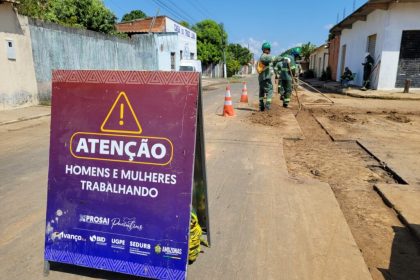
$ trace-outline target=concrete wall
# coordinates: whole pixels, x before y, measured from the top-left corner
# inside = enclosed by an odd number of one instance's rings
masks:
[[[401,44],[402,32],[404,30],[420,30],[420,3],[396,3],[390,5],[389,12],[389,18],[385,27],[385,39],[384,43],[379,81],[379,88],[384,89],[391,89],[395,88]]]
[[[328,62],[331,72],[332,79],[336,79],[337,78],[338,68],[339,55],[340,41],[340,35],[336,35],[333,39],[328,42],[328,52],[329,50]]]
[[[0,110],[9,109],[20,106],[29,106],[37,103],[37,91],[32,53],[30,38],[30,33],[27,18],[22,16],[17,15],[10,3],[0,4]],[[10,40],[16,55],[16,59],[8,59],[7,49],[9,40]]]
[[[29,22],[33,53],[37,85],[40,100],[49,100],[51,95],[51,71],[54,69],[71,69],[80,70],[87,69],[132,70],[158,70],[158,65],[156,35],[151,34],[147,34],[140,37],[133,36],[133,39],[122,39],[112,36],[104,35],[100,33],[79,29],[65,27],[55,24],[30,19]]]

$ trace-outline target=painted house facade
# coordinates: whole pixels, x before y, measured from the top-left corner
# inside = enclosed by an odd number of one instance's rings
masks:
[[[403,88],[406,79],[412,80],[412,88],[420,88],[420,0],[370,0],[346,18],[331,29],[331,33],[340,37],[340,44],[336,77],[339,81],[345,67],[349,67],[356,75],[355,84],[361,86],[363,77],[363,68],[362,63],[368,51],[375,60],[375,64],[371,79],[373,89],[390,90]]]
[[[174,44],[166,42],[166,36],[161,37],[163,41],[159,43],[158,47],[159,65],[159,70],[179,70],[179,65],[181,60],[197,60],[197,36],[194,31],[181,25],[174,20],[166,16],[159,16],[157,17],[151,17],[143,19],[120,23],[116,25],[116,29],[121,32],[126,33],[130,36],[134,35],[139,38],[144,34],[152,33],[157,34],[175,34],[176,41]]]
[[[321,77],[323,72],[326,71],[327,68],[329,64],[328,62],[329,58],[328,44],[323,44],[314,50],[311,54],[309,60],[309,69],[313,70],[316,78],[320,78]]]
[[[0,0],[0,110],[10,109],[20,106],[29,106],[37,103],[37,87],[32,52],[30,29],[28,23],[28,18],[22,16],[17,13],[15,6],[18,2],[9,0],[5,1]]]

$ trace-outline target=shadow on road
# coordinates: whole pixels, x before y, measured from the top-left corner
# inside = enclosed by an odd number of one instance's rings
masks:
[[[234,108],[237,110],[241,111],[245,111],[258,112],[258,110],[257,109],[249,108]]]
[[[397,280],[420,279],[420,244],[419,240],[414,237],[407,227],[393,227],[395,235],[392,245],[390,264],[388,269],[378,268],[381,272],[386,280]],[[420,225],[411,225],[419,230],[420,230]],[[411,246],[414,242],[415,246]]]
[[[60,263],[50,262],[50,270],[55,271],[66,273],[87,277],[99,279],[116,280],[146,280],[147,278],[132,276],[124,274],[111,272],[100,270],[83,267]]]

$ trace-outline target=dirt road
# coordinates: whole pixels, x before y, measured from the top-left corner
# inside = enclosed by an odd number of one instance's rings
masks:
[[[255,101],[256,83],[251,79],[249,94],[254,103],[249,107],[237,107],[239,116],[232,121],[220,118],[224,88],[220,85],[204,93],[204,116],[208,127],[206,136],[208,143],[206,155],[211,183],[214,187],[211,196],[212,221],[215,245],[201,257],[197,263],[189,268],[192,279],[204,268],[208,279],[230,277],[267,279],[286,271],[281,277],[302,277],[298,279],[324,279],[328,275],[333,279],[337,272],[347,275],[362,272],[364,264],[360,256],[359,249],[374,279],[420,279],[420,251],[419,242],[400,221],[392,209],[388,208],[373,188],[373,184],[416,183],[419,165],[415,164],[420,150],[419,122],[420,102],[410,101],[364,100],[331,95],[336,105],[330,107],[326,98],[301,90],[301,102],[310,104],[295,117],[279,105],[278,96],[271,112],[258,113]],[[0,169],[0,279],[42,279],[43,259],[43,242],[49,139],[49,116],[0,126],[0,152],[1,156]],[[49,279],[82,279],[86,277],[105,279],[125,279],[124,276],[62,266],[51,273]],[[389,166],[372,157],[356,140],[373,148],[385,159]],[[234,85],[234,100],[239,100],[240,85]],[[295,114],[298,106],[294,100],[291,110]],[[341,224],[334,232],[333,223]],[[355,272],[354,262],[359,265]]]

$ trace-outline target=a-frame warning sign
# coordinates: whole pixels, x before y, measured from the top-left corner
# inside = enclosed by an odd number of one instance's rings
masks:
[[[142,134],[142,129],[137,117],[127,96],[124,91],[120,93],[113,104],[101,126],[101,131],[104,132],[122,133],[131,134]]]

